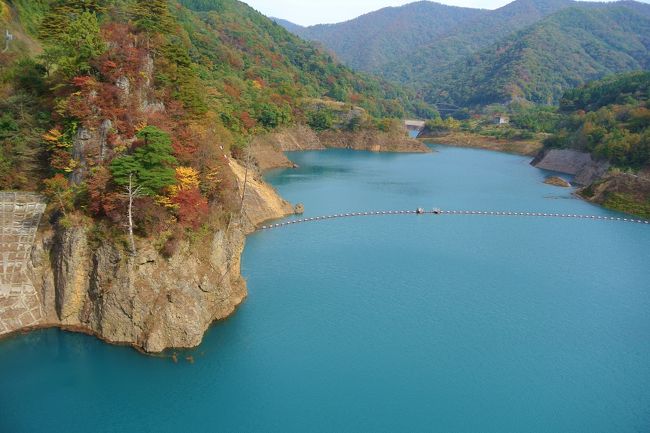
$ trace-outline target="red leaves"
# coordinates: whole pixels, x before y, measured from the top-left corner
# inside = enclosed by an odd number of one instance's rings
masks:
[[[75,76],[72,81],[74,86],[78,87],[79,88],[85,88],[90,87],[96,84],[96,82],[93,77],[89,76]]]
[[[177,215],[180,223],[185,226],[190,228],[197,229],[201,226],[206,219],[209,211],[208,203],[205,197],[202,196],[198,188],[193,188],[186,190],[181,190],[173,199],[173,201],[178,207]]]
[[[92,214],[98,216],[105,214],[109,214],[114,208],[113,200],[107,200],[106,196],[110,180],[111,180],[111,175],[108,169],[104,167],[98,167],[86,181],[89,200],[89,209]]]

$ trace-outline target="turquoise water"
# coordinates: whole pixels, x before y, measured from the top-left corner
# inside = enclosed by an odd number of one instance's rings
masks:
[[[185,353],[179,362],[142,356],[130,349],[109,346],[89,337],[50,330],[0,342],[0,432],[111,432],[115,431],[296,432],[648,432],[650,427],[650,227],[637,225],[594,221],[458,216],[385,216],[320,222],[259,233],[251,236],[242,261],[251,297],[232,319],[214,326],[199,349]],[[272,173],[268,178],[289,200],[304,202],[309,216],[361,210],[426,208],[565,212],[608,215],[612,213],[571,198],[570,191],[542,184],[546,173],[529,166],[527,158],[474,150],[441,147],[431,155],[400,155],[337,151],[290,154],[301,169]],[[186,353],[195,357],[194,365],[183,360]]]

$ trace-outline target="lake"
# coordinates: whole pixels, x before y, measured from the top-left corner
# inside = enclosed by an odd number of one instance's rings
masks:
[[[650,226],[598,221],[506,217],[406,215],[329,220],[256,233],[248,238],[242,267],[251,296],[232,318],[211,328],[200,348],[179,354],[179,362],[140,355],[130,348],[108,346],[91,337],[50,329],[0,342],[0,432],[278,432],[637,432],[650,430]],[[543,184],[549,173],[529,166],[529,158],[486,151],[437,146],[431,155],[378,154],[340,150],[288,154],[301,168],[270,173],[267,178],[287,200],[305,203],[307,217],[355,211],[427,208],[550,212],[616,215],[572,197],[572,191]]]

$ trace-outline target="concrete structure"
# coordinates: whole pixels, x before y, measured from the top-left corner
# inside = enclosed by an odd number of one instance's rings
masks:
[[[404,123],[411,136],[417,137],[422,130],[424,129],[425,125],[425,121],[415,120],[405,120]]]
[[[43,197],[37,194],[20,192],[0,192],[0,335],[20,328],[37,324],[43,317],[42,307],[37,293],[32,284],[27,273],[27,268],[37,230],[43,213],[46,207]]]

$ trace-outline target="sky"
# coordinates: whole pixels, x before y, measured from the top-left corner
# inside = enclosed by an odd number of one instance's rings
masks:
[[[301,25],[307,25],[342,22],[356,17],[366,13],[390,6],[398,6],[410,3],[416,0],[242,0],[265,15],[272,17],[282,18]],[[440,3],[457,6],[491,9],[495,9],[513,1],[511,0],[436,0]],[[641,0],[646,3],[650,0]]]

